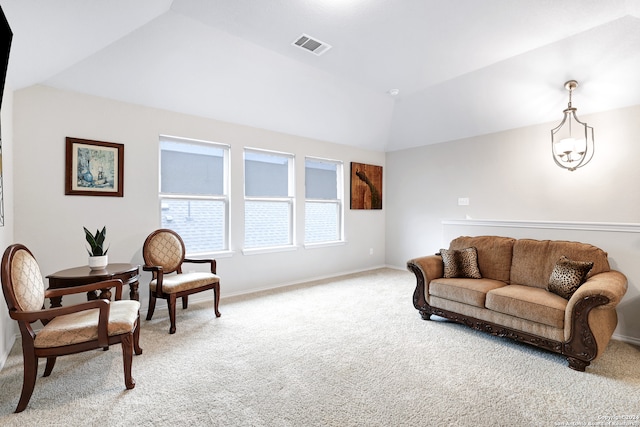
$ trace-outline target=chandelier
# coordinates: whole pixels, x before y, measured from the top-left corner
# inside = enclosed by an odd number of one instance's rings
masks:
[[[569,80],[563,86],[569,91],[569,98],[568,107],[563,111],[564,115],[563,119],[557,127],[551,130],[552,148],[553,159],[558,166],[573,171],[587,164],[592,159],[594,152],[594,135],[593,128],[578,119],[576,113],[577,109],[572,106],[572,91],[578,87],[578,82],[574,80]]]

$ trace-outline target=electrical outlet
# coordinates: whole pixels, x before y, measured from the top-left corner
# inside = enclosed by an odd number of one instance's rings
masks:
[[[375,254],[374,253],[374,249],[372,248],[370,248],[369,253],[371,255]]]
[[[460,206],[464,206],[469,205],[469,198],[465,198],[467,197],[463,198],[458,198],[458,205]]]

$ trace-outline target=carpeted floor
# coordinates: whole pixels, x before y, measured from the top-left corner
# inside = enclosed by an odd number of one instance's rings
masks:
[[[547,426],[576,425],[640,425],[640,349],[622,342],[612,341],[604,355],[582,373],[569,369],[563,357],[508,340],[490,336],[446,321],[423,321],[411,303],[415,279],[409,272],[384,269],[289,288],[221,300],[222,318],[215,319],[211,301],[192,302],[185,312],[178,306],[177,333],[169,336],[166,308],[160,304],[152,321],[142,320],[141,345],[145,353],[134,358],[133,373],[137,386],[129,392],[124,388],[120,347],[59,358],[51,377],[38,379],[29,406],[22,414],[13,414],[21,389],[22,365],[20,342],[16,344],[0,375],[0,425],[7,426],[359,426]],[[39,375],[45,366],[41,360]]]

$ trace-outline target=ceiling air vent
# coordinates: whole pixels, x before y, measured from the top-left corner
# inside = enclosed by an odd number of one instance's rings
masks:
[[[332,46],[328,44],[313,38],[303,33],[300,37],[295,40],[292,44],[315,54],[316,55],[321,55],[331,48]]]

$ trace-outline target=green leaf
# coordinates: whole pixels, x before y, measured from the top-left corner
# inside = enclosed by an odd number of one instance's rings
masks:
[[[90,256],[100,256],[105,255],[107,251],[103,249],[104,242],[106,237],[106,226],[104,226],[102,231],[96,230],[95,236],[85,227],[83,227],[85,234],[86,239],[90,246],[91,250],[87,249]]]

